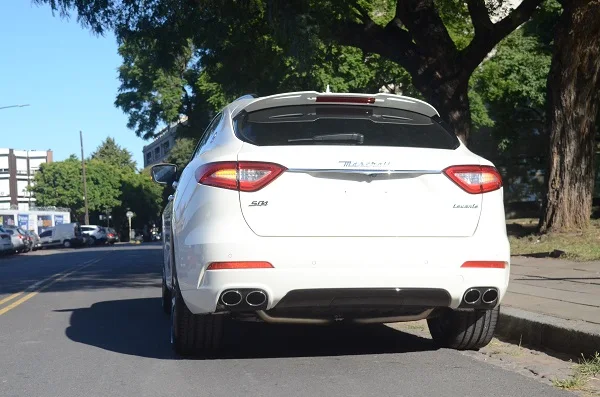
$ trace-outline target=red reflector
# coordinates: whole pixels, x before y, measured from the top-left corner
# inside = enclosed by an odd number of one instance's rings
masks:
[[[502,269],[506,268],[507,264],[507,262],[499,261],[466,261],[468,262],[463,263],[462,268],[495,268]]]
[[[339,103],[348,103],[369,104],[375,104],[375,97],[364,97],[342,96],[329,95],[327,96],[319,96],[316,98],[316,102]]]
[[[254,192],[261,189],[270,183],[286,170],[286,168],[277,164],[261,162],[240,161],[242,162],[218,162],[206,164],[199,168],[196,172],[196,178],[200,184],[222,188],[247,192]]]
[[[207,268],[207,270],[215,270],[238,269],[251,269],[274,268],[269,262],[253,261],[244,261],[242,262],[214,262],[210,264]]]
[[[445,169],[443,173],[462,189],[471,194],[485,193],[497,190],[502,187],[502,178],[496,168],[490,166],[470,165],[462,165],[460,166],[452,166]]]

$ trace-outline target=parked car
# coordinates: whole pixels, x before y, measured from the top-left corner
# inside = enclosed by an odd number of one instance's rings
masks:
[[[108,242],[108,238],[106,228],[96,225],[82,225],[81,228],[82,233],[89,237],[91,245],[102,245]]]
[[[202,135],[188,165],[180,174],[174,164],[154,164],[151,175],[156,182],[176,187],[163,213],[163,258],[162,305],[171,314],[172,346],[181,355],[218,351],[224,327],[236,325],[227,319],[297,324],[380,323],[427,320],[432,337],[438,345],[458,349],[478,349],[488,344],[493,336],[501,302],[509,282],[510,249],[505,227],[502,178],[491,162],[471,152],[441,120],[435,107],[418,99],[388,94],[340,94],[309,92],[295,92],[259,98],[246,96],[234,101],[217,114]]]
[[[112,228],[106,228],[107,236],[107,243],[112,245],[113,244],[120,241],[120,239],[118,233]]]
[[[15,251],[12,242],[11,235],[5,231],[0,226],[0,255],[4,255],[12,253]]]
[[[59,224],[42,232],[39,236],[40,238],[42,247],[64,246],[62,247],[67,248],[83,246],[85,242],[79,223],[69,223],[67,224]]]
[[[27,233],[30,237],[32,241],[32,250],[35,251],[41,248],[41,241],[39,236],[34,230],[30,230],[25,232],[27,232]]]
[[[31,248],[31,241],[29,237],[26,232],[15,226],[7,225],[2,227],[4,232],[10,235],[12,244],[14,250],[18,253],[28,252]]]

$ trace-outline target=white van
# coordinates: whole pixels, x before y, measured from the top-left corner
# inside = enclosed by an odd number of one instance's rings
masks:
[[[81,227],[79,223],[69,223],[67,224],[59,224],[42,232],[39,236],[42,244],[42,248],[54,246],[61,246],[68,248],[75,246],[83,246],[85,241],[81,231]]]

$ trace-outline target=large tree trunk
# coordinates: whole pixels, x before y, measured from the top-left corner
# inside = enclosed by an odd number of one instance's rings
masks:
[[[452,130],[461,140],[466,146],[469,138],[471,123],[471,116],[468,95],[468,76],[461,76],[450,79],[438,85],[433,79],[427,79],[420,76],[413,78],[413,84],[425,97],[428,102],[438,110],[442,119],[449,125]],[[446,70],[436,70],[429,73],[435,75],[449,74]]]
[[[458,86],[442,98],[442,103],[439,104],[437,108],[443,119],[450,125],[452,129],[465,145],[468,145],[471,123],[471,117],[468,94],[468,78],[466,80],[458,84]],[[433,98],[429,98],[430,102],[434,100]]]
[[[544,211],[540,223],[540,232],[545,233],[584,229],[588,226],[591,214],[595,172],[594,162],[595,148],[595,122],[598,112],[600,81],[600,0],[563,0],[564,10],[557,27],[554,53],[547,83],[548,89],[548,129],[550,133],[550,146],[549,161],[546,180],[547,192],[544,202]]]

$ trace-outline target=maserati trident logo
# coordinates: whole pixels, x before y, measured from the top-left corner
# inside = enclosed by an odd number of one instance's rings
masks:
[[[339,162],[343,167],[364,168],[373,168],[384,169],[389,166],[392,162],[383,162],[365,161],[367,162],[359,161],[339,161]]]

